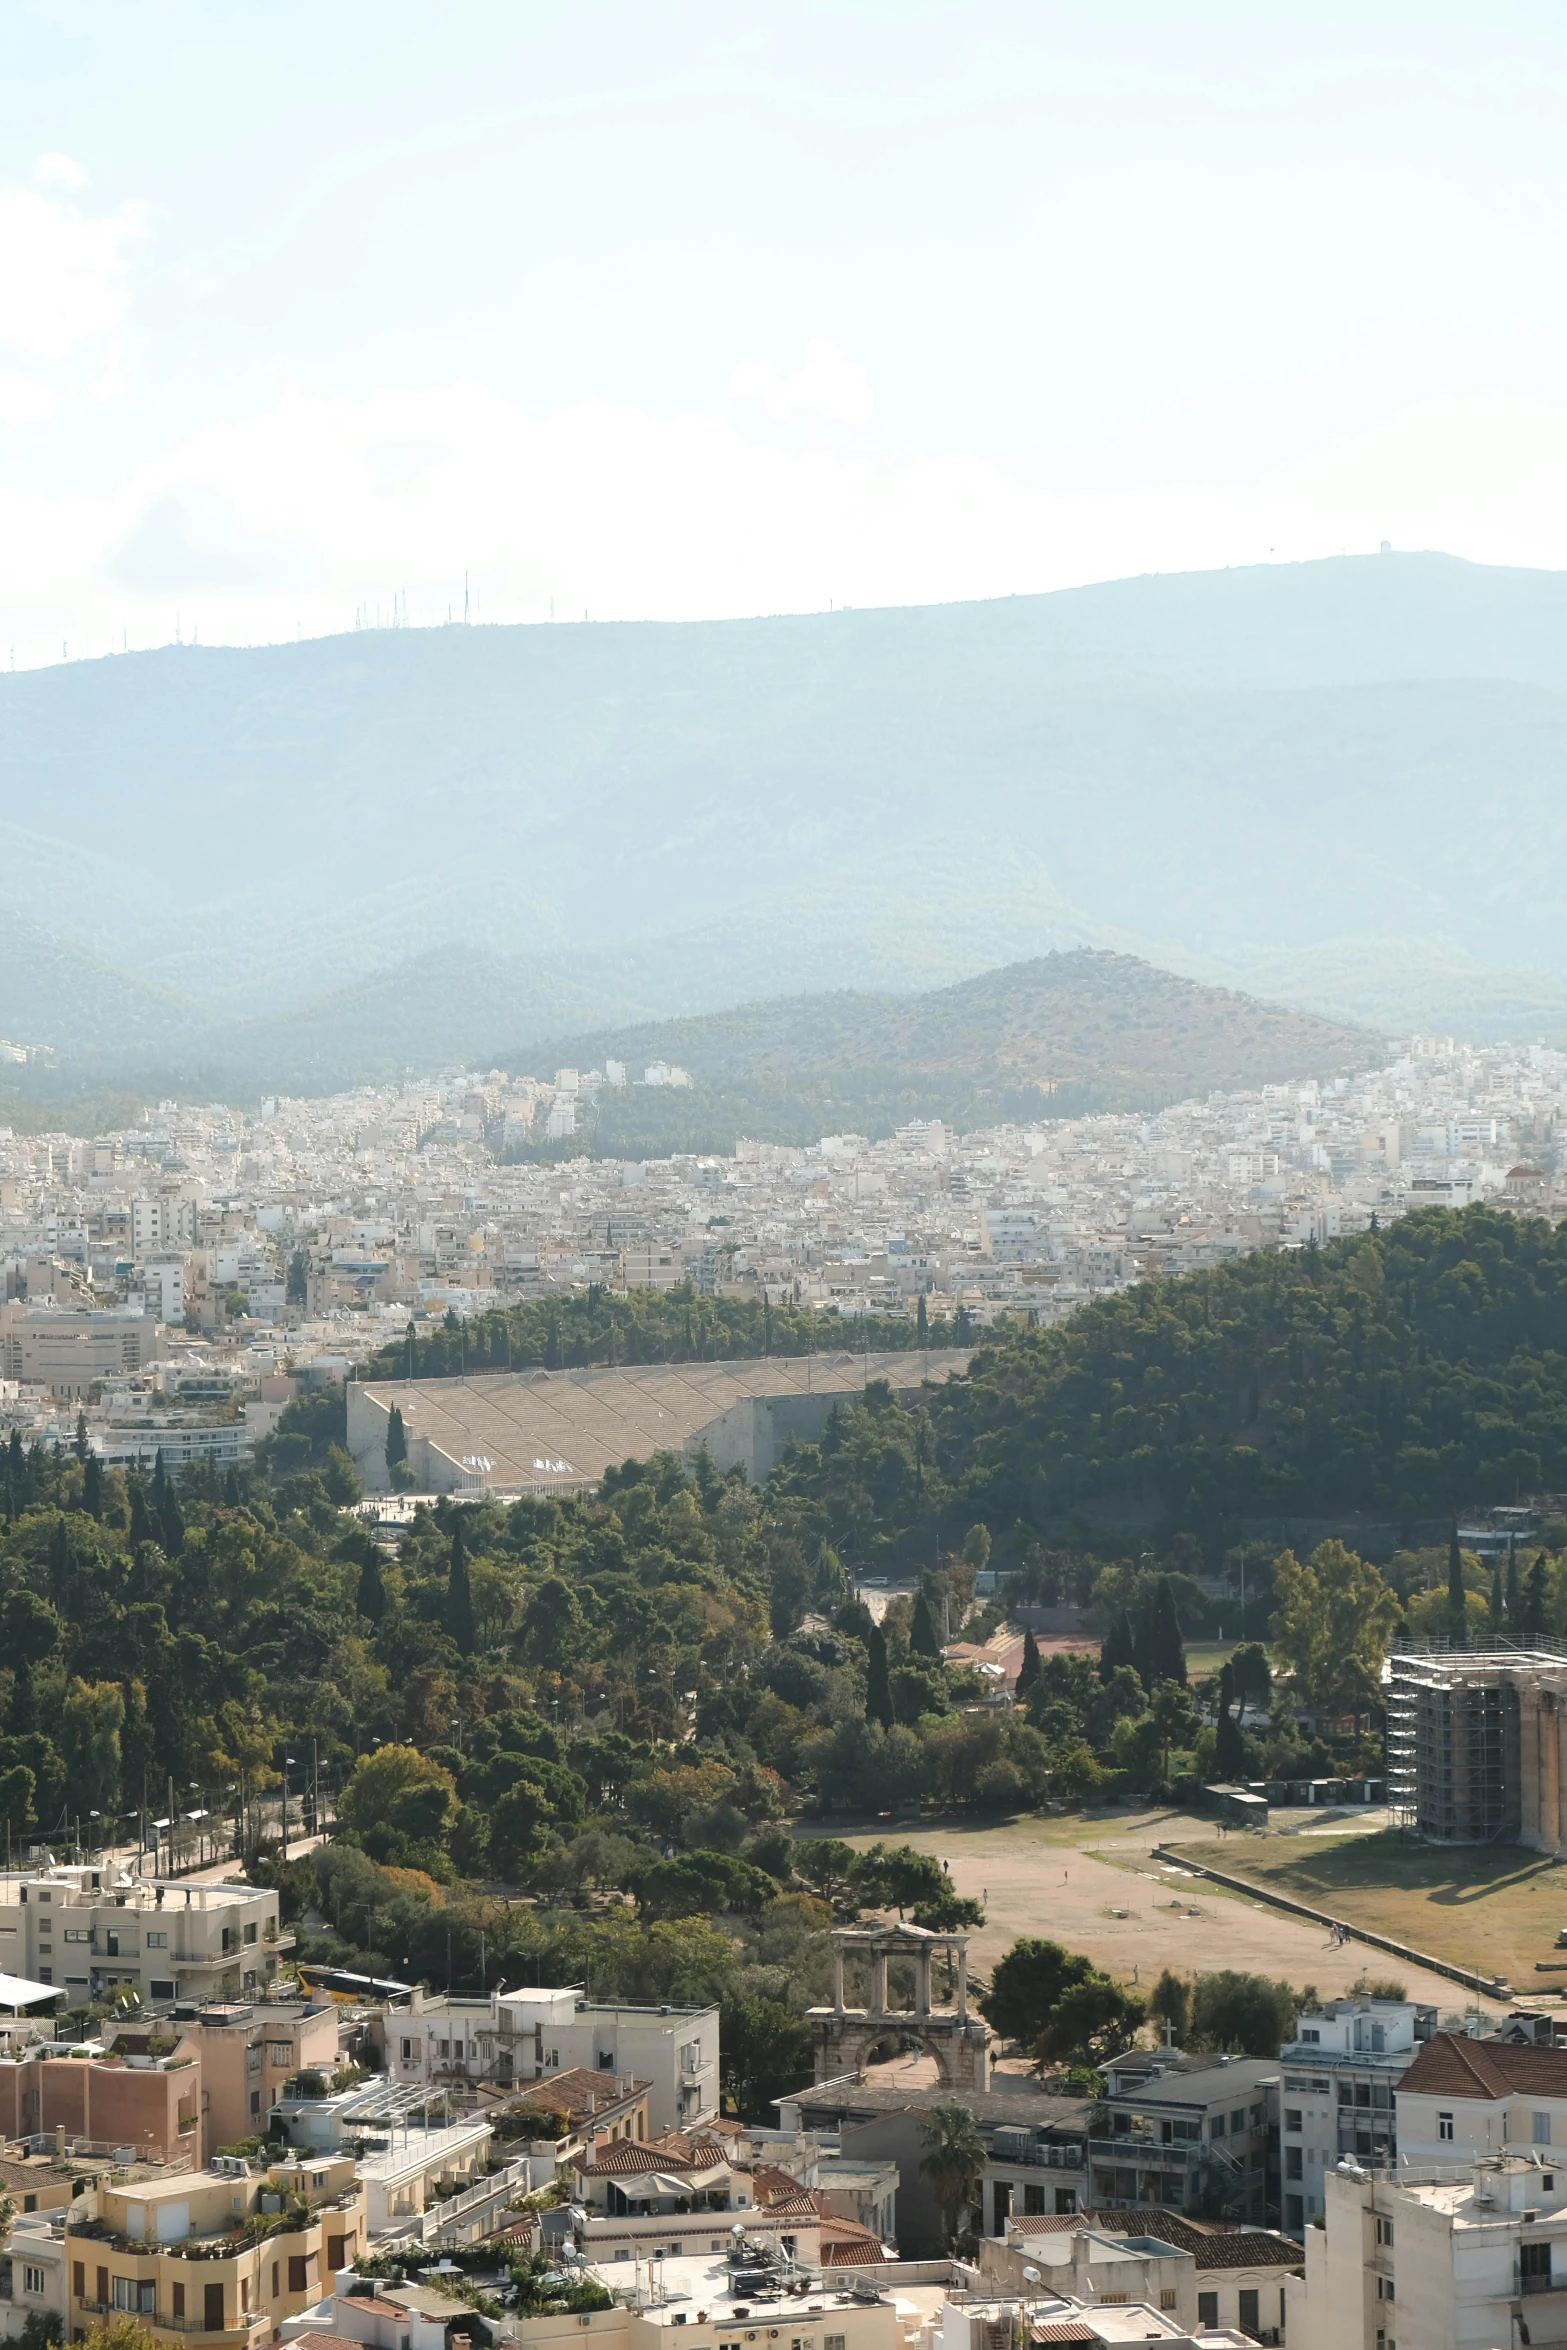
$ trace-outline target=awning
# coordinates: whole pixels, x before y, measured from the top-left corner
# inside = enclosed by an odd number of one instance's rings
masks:
[[[58,1987],[0,1973],[0,2009],[7,2009],[13,2012],[51,2000],[57,2001],[64,1997],[64,1991]]]

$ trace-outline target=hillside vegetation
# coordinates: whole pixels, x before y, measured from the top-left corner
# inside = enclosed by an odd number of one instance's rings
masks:
[[[1060,1326],[1019,1334],[975,1357],[968,1377],[932,1393],[927,1406],[936,1467],[958,1507],[1026,1545],[1095,1500],[1146,1506],[1169,1531],[1186,1530],[1212,1554],[1253,1518],[1355,1512],[1444,1520],[1463,1507],[1567,1488],[1567,1229],[1479,1208],[1418,1211],[1380,1232],[1296,1252],[1258,1252],[1211,1271],[1146,1284],[1085,1306]],[[881,1468],[861,1502],[879,1550],[917,1552],[929,1522],[915,1475],[915,1418],[894,1406],[882,1415]]]
[[[676,1148],[730,1148],[738,1133],[778,1141],[807,1141],[836,1124],[881,1136],[913,1116],[939,1116],[960,1127],[1104,1109],[1148,1109],[1187,1095],[1362,1068],[1378,1056],[1380,1040],[1358,1031],[1174,976],[1131,957],[1083,949],[1013,965],[942,990],[904,997],[839,993],[746,1005],[732,1012],[563,1038],[516,1058],[546,1076],[559,1065],[599,1067],[613,1057],[636,1077],[655,1059],[680,1064],[698,1081],[690,1089],[606,1088],[572,1147],[612,1155]]]

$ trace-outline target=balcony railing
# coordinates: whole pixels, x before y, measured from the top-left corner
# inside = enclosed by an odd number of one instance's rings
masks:
[[[215,2342],[231,2337],[247,2340],[263,2329],[270,2334],[273,2322],[264,2312],[240,2312],[233,2324],[211,2326],[201,2317],[178,2315],[160,2310],[130,2310],[83,2296],[76,2296],[74,2305],[80,2312],[99,2317],[127,2317],[138,2319],[148,2327],[207,2337]]]

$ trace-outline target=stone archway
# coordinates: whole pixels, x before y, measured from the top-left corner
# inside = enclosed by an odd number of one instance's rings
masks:
[[[881,1927],[840,1929],[834,1932],[835,1994],[833,2006],[810,2011],[817,2083],[862,2071],[880,2043],[891,2037],[911,2042],[934,2058],[943,2087],[954,2091],[985,2091],[990,2079],[989,2032],[982,2019],[968,2013],[966,1934],[941,1934],[903,1923]],[[850,2008],[845,2001],[844,1961],[851,1953],[869,1958],[871,1994],[866,2008]],[[932,1997],[932,1962],[938,1951],[956,1954],[956,2005],[937,2009]],[[901,1959],[914,1961],[915,1988],[913,2008],[892,2008],[888,2002],[888,1964]]]

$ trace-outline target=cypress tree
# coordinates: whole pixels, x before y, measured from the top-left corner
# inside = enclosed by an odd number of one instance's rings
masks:
[[[475,1644],[476,1630],[469,1572],[461,1516],[459,1512],[454,1518],[445,1613],[446,1629],[462,1655],[471,1655]]]
[[[1101,1680],[1108,1684],[1117,1668],[1135,1666],[1135,1643],[1130,1619],[1125,1609],[1118,1609],[1112,1617],[1100,1654],[1099,1671]]]
[[[145,1491],[139,1479],[131,1484],[131,1508],[129,1542],[132,1551],[141,1543],[156,1541],[157,1535],[147,1505]]]
[[[890,1685],[886,1640],[880,1626],[873,1624],[866,1636],[868,1665],[866,1701],[866,1717],[868,1721],[880,1723],[884,1729],[890,1729],[895,1721]]]
[[[1462,1561],[1457,1527],[1455,1519],[1451,1527],[1449,1544],[1447,1614],[1450,1638],[1456,1646],[1465,1642],[1466,1611]]]
[[[1023,1651],[1016,1687],[1016,1696],[1019,1701],[1026,1699],[1028,1693],[1039,1677],[1041,1661],[1036,1640],[1031,1628],[1025,1628]]]
[[[12,1737],[29,1735],[37,1730],[38,1724],[31,1661],[25,1658],[16,1666],[11,1698],[6,1717],[6,1731]]]
[[[171,1560],[178,1559],[183,1548],[184,1538],[183,1518],[172,1488],[166,1485],[166,1499],[158,1521],[158,1527],[165,1555]]]
[[[941,1648],[932,1611],[925,1591],[922,1587],[916,1594],[912,1615],[910,1635],[910,1648],[914,1654],[930,1659],[940,1658]]]
[[[399,1407],[394,1404],[391,1408],[388,1421],[385,1445],[385,1456],[387,1468],[389,1473],[407,1459],[408,1451],[404,1419]]]
[[[86,1511],[95,1519],[101,1519],[103,1503],[101,1462],[97,1454],[89,1451],[84,1467],[83,1504]]]
[[[1227,1660],[1221,1666],[1215,1754],[1215,1773],[1220,1782],[1233,1782],[1244,1773],[1246,1758],[1243,1734],[1231,1710],[1234,1697],[1234,1678],[1232,1664]]]
[[[224,1486],[224,1502],[226,1507],[237,1509],[241,1506],[241,1499],[237,1471],[231,1464],[226,1474]]]
[[[85,1410],[79,1409],[76,1425],[74,1449],[79,1462],[85,1462],[89,1448]]]
[[[1525,1581],[1520,1638],[1520,1646],[1534,1647],[1542,1644],[1545,1634],[1548,1590],[1547,1583],[1547,1553],[1542,1549],[1538,1553]]]
[[[922,1291],[917,1297],[916,1318],[916,1344],[922,1348],[927,1344],[929,1333],[929,1322],[925,1296]]]
[[[162,1446],[156,1449],[152,1489],[152,1510],[155,1518],[161,1519],[169,1498],[169,1491]]]
[[[51,1531],[48,1556],[49,1597],[52,1605],[62,1614],[69,1612],[70,1605],[73,1559],[65,1518],[57,1518]]]
[[[379,1549],[371,1543],[361,1564],[356,1595],[356,1610],[377,1627],[383,1621],[387,1604]]]
[[[1188,1679],[1184,1647],[1172,1585],[1168,1576],[1161,1576],[1154,1604],[1155,1638],[1159,1678],[1184,1685]]]

